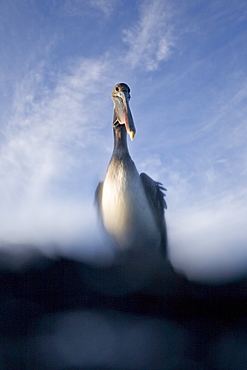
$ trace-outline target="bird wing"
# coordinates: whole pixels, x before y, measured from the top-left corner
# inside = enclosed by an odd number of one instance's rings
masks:
[[[98,214],[99,217],[102,221],[101,216],[101,208],[102,196],[103,186],[103,182],[99,182],[99,183],[96,189],[95,194],[94,200],[94,204],[96,207]]]
[[[155,181],[146,174],[141,172],[140,176],[145,192],[146,196],[148,200],[154,216],[158,227],[161,233],[161,246],[166,249],[167,243],[167,237],[166,226],[164,216],[164,211],[167,207],[164,197],[165,197],[164,191],[166,190],[161,183]]]

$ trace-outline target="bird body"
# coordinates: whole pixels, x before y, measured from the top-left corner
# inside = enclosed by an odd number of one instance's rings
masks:
[[[96,192],[96,200],[103,224],[107,232],[117,243],[123,249],[128,249],[149,247],[150,248],[162,245],[166,248],[166,233],[164,217],[164,213],[165,203],[161,185],[153,180],[145,174],[139,174],[134,163],[129,154],[127,143],[127,131],[133,140],[135,130],[133,121],[128,104],[126,104],[127,109],[123,113],[123,119],[115,108],[113,125],[114,137],[114,148],[110,162],[107,169],[104,181],[98,185]],[[128,86],[124,84],[119,84],[114,87],[122,91],[128,96],[129,90]],[[125,119],[124,123],[118,122]],[[121,105],[118,98],[118,106]],[[129,122],[125,123],[129,117]]]
[[[109,234],[115,239],[122,248],[126,249],[130,246],[141,247],[147,244],[151,246],[156,245],[159,241],[159,237],[158,230],[156,225],[138,172],[134,163],[130,157],[124,161],[121,159],[113,157],[109,165],[105,178],[102,191],[102,217],[104,225]]]

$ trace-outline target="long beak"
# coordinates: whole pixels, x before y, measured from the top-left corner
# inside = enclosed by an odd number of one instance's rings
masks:
[[[125,124],[126,130],[132,140],[133,140],[135,135],[136,131],[133,119],[129,105],[128,100],[129,102],[129,95],[127,91],[120,91],[116,93],[112,96],[112,97],[114,104],[114,122],[118,121],[121,124]]]

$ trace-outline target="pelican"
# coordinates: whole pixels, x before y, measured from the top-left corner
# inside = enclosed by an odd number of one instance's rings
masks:
[[[164,215],[164,211],[166,204],[163,191],[166,190],[162,184],[151,179],[147,174],[143,173],[139,174],[135,165],[129,153],[127,142],[127,132],[133,141],[136,131],[129,104],[130,96],[130,88],[124,83],[119,83],[114,88],[111,95],[114,105],[113,131],[114,135],[114,149],[105,176],[104,181],[99,183],[95,193],[95,200],[104,228],[121,249],[126,250],[130,250],[138,248],[151,248],[162,247],[163,251],[166,251],[167,240],[166,227]]]

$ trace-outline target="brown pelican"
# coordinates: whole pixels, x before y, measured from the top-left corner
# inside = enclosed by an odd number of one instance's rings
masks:
[[[109,235],[113,238],[122,249],[130,249],[142,247],[156,247],[161,246],[165,252],[167,242],[165,221],[164,216],[164,208],[166,208],[166,204],[162,190],[166,190],[161,183],[156,182],[144,173],[139,174],[134,163],[129,154],[127,143],[127,132],[133,141],[136,132],[132,116],[129,105],[130,93],[130,88],[124,83],[119,83],[114,88],[112,92],[112,98],[114,105],[114,117],[113,121],[114,143],[114,149],[107,170],[104,181],[99,184],[96,190],[95,199],[104,227]]]

